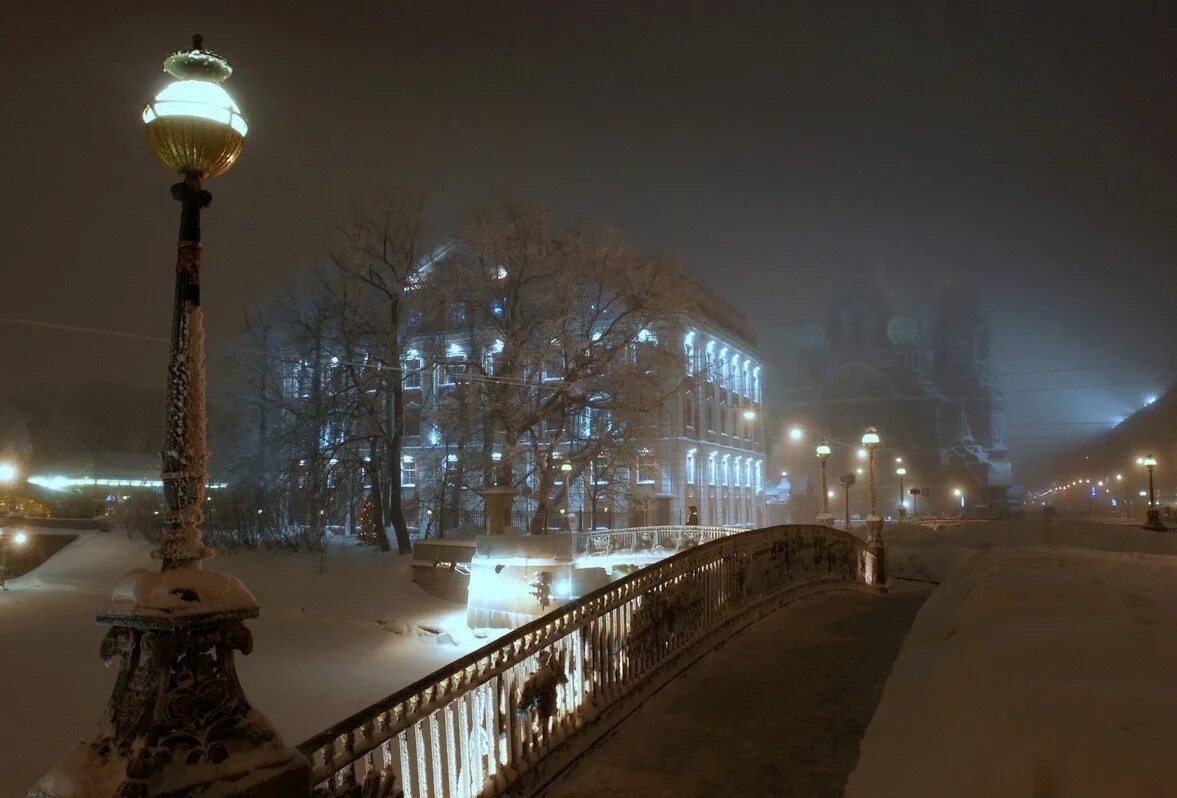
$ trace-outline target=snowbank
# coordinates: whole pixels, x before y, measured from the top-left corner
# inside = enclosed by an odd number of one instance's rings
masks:
[[[945,580],[923,606],[902,648],[861,747],[860,760],[847,785],[846,796],[1068,796],[1171,795],[1177,793],[1177,729],[1172,720],[1177,712],[1177,545],[1177,536],[1118,526],[1070,522],[1012,522],[946,530],[931,541],[908,528],[894,534],[895,558],[909,573],[924,572]]]
[[[429,596],[410,581],[410,558],[341,543],[321,555],[285,552],[251,552],[223,555],[205,563],[205,569],[234,576],[258,599],[262,616],[248,623],[254,638],[254,653],[235,659],[247,697],[267,716],[287,741],[295,744],[486,642],[465,628],[465,607]],[[9,590],[0,593],[0,683],[11,686],[5,693],[3,718],[21,720],[0,725],[0,796],[21,795],[98,721],[112,686],[115,670],[103,668],[97,653],[105,628],[94,623],[94,612],[110,604],[111,592],[127,573],[140,568],[152,573],[159,567],[149,556],[151,547],[116,533],[85,533],[31,573],[8,582]]]

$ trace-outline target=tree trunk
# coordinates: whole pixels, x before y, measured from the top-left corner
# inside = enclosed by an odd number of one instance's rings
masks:
[[[403,510],[401,468],[404,425],[403,376],[400,370],[402,362],[399,337],[399,301],[394,299],[390,304],[389,335],[388,351],[389,361],[395,368],[391,374],[392,421],[389,448],[390,465],[388,497],[389,519],[396,536],[398,552],[402,554],[411,553],[412,547]]]
[[[386,532],[385,517],[382,495],[381,463],[376,439],[372,437],[369,441],[369,455],[367,471],[372,483],[371,501],[373,506],[373,523],[375,527],[375,539],[380,551],[387,552],[391,550]]]

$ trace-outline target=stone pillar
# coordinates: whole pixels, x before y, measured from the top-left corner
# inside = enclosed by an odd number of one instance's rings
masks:
[[[512,521],[512,511],[513,499],[517,492],[512,486],[493,486],[484,488],[481,493],[484,499],[486,534],[491,535],[506,535],[513,534]]]

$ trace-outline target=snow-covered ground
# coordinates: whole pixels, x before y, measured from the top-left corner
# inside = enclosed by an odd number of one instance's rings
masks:
[[[1177,796],[1177,607],[1177,535],[1099,523],[1018,521],[980,525],[935,532],[905,526],[888,534],[891,575],[943,580],[919,613],[897,659],[862,745],[859,762],[847,785],[847,796]]]
[[[315,555],[272,552],[251,552],[218,557],[205,566],[239,577],[263,607],[261,617],[249,623],[254,637],[254,652],[236,662],[247,695],[291,743],[296,743],[486,642],[465,629],[465,608],[431,597],[411,583],[408,557],[379,554],[368,546],[332,545],[322,561]],[[37,569],[8,583],[9,590],[0,592],[0,774],[0,796],[19,796],[99,719],[116,672],[103,667],[97,654],[105,628],[94,624],[94,611],[106,603],[117,580],[130,569],[156,567],[148,556],[148,546],[116,533],[85,533]],[[418,622],[451,631],[455,644],[442,644],[416,636],[413,628]]]

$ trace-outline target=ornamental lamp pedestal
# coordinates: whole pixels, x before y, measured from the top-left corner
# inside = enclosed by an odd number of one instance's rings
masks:
[[[160,562],[159,571],[133,570],[114,589],[109,607],[97,614],[97,622],[111,626],[99,650],[104,662],[118,661],[119,668],[111,697],[98,724],[28,794],[33,798],[143,798],[150,796],[247,796],[254,798],[305,796],[310,792],[310,768],[304,757],[286,745],[265,717],[248,703],[235,672],[234,653],[249,654],[253,643],[245,622],[259,615],[257,601],[238,579],[201,567],[214,553],[203,544],[201,530],[207,469],[203,318],[200,303],[200,211],[212,202],[201,182],[229,171],[242,152],[247,127],[236,104],[221,84],[233,73],[226,60],[205,49],[198,35],[191,49],[174,53],[164,61],[164,70],[174,78],[143,110],[148,146],[160,162],[183,179],[170,189],[181,206],[161,476],[167,508],[165,538],[151,556]]]

